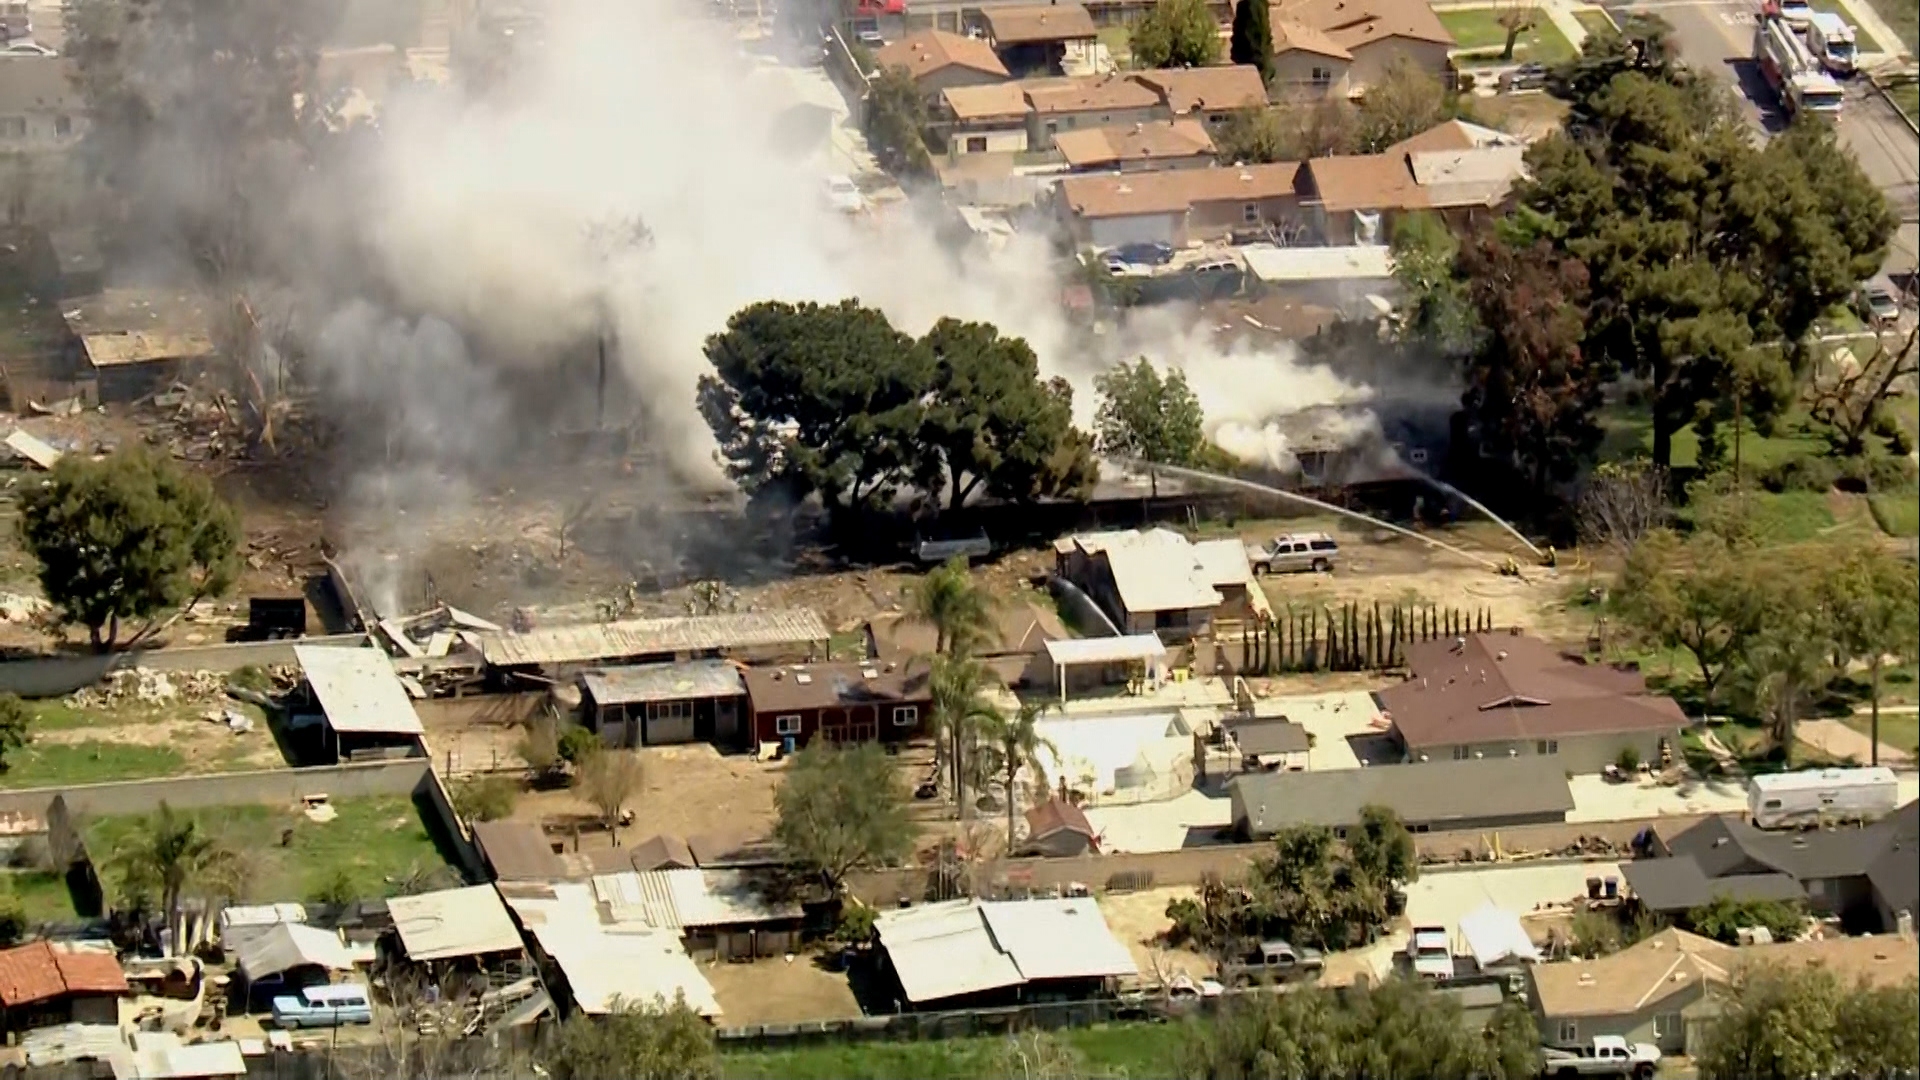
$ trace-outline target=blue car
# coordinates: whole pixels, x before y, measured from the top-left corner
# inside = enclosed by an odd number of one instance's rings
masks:
[[[372,1013],[367,986],[358,984],[322,984],[303,988],[297,994],[275,997],[272,1002],[272,1018],[277,1027],[287,1030],[336,1027],[351,1024],[372,1024]]]

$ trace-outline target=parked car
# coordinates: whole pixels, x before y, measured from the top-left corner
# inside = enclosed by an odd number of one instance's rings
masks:
[[[828,203],[836,210],[842,213],[858,215],[863,212],[866,206],[864,197],[851,179],[843,175],[834,175],[827,178],[825,182],[825,192]]]
[[[1298,571],[1329,572],[1333,570],[1339,553],[1338,543],[1329,535],[1323,532],[1278,535],[1264,547],[1249,545],[1248,556],[1255,575]]]
[[[1856,290],[1855,305],[1858,314],[1873,327],[1881,329],[1890,328],[1898,324],[1900,312],[1898,300],[1890,282],[1883,277],[1877,276],[1864,283]]]
[[[1809,0],[1778,0],[1776,5],[1770,1],[1768,5],[1763,5],[1763,11],[1770,7],[1776,11],[1781,19],[1786,22],[1789,28],[1796,32],[1804,32],[1811,23],[1814,11]]]
[[[1156,267],[1163,266],[1172,261],[1176,250],[1169,244],[1161,242],[1137,242],[1118,246],[1105,253],[1105,258],[1110,262],[1116,261],[1131,265]]]
[[[1629,1076],[1637,1080],[1647,1080],[1655,1075],[1661,1055],[1659,1047],[1646,1043],[1631,1043],[1619,1036],[1595,1036],[1590,1043],[1574,1051],[1549,1048],[1543,1050],[1542,1076],[1560,1078],[1583,1076]]]
[[[1406,949],[1407,962],[1418,977],[1435,981],[1446,981],[1452,979],[1454,972],[1454,962],[1448,931],[1441,926],[1416,926],[1412,930]]]
[[[1266,941],[1248,954],[1236,960],[1229,960],[1221,965],[1220,982],[1235,988],[1246,988],[1262,982],[1279,983],[1317,976],[1324,967],[1324,956],[1319,950],[1305,947],[1296,947],[1286,941]]]
[[[1548,69],[1543,63],[1526,63],[1501,76],[1502,89],[1509,92],[1539,90],[1544,89],[1548,82]]]
[[[876,29],[862,29],[857,32],[856,37],[858,43],[870,49],[877,49],[882,47],[886,44],[885,37]]]
[[[288,1030],[337,1027],[352,1024],[372,1024],[372,1013],[366,985],[347,983],[316,985],[303,988],[296,994],[274,997],[271,1008],[273,1021],[277,1027]]]

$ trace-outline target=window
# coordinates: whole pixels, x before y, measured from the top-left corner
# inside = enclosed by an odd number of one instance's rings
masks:
[[[802,728],[802,716],[795,714],[777,716],[775,720],[775,730],[777,735],[798,735]]]
[[[1225,123],[1227,119],[1226,113],[1212,113],[1207,116],[1207,123],[1216,125]]]
[[[23,139],[26,134],[26,119],[22,117],[0,117],[0,137],[12,139]]]
[[[1057,134],[1059,129],[1059,124],[1054,121],[1048,121],[1044,127],[1048,136],[1051,137]]]
[[[1821,898],[1825,896],[1828,884],[1826,880],[1814,878],[1807,881],[1805,887],[1810,898]]]
[[[1257,224],[1260,220],[1259,206],[1255,203],[1248,203],[1243,205],[1243,222],[1249,224]]]
[[[1314,67],[1311,72],[1311,80],[1316,88],[1325,89],[1331,82],[1332,74],[1329,69]]]
[[[1470,759],[1471,754],[1470,747],[1462,745],[1453,747],[1452,758],[1457,761]]]
[[[649,720],[688,720],[693,718],[693,704],[689,701],[650,702],[647,709]]]
[[[893,709],[893,724],[897,727],[905,727],[912,726],[918,723],[919,715],[917,706],[901,706]]]
[[[1571,1020],[1561,1020],[1558,1025],[1557,1040],[1563,1045],[1572,1045],[1578,1043],[1579,1039],[1578,1022]]]
[[[965,141],[965,153],[984,153],[987,149],[987,140],[985,136],[968,136]]]
[[[72,129],[72,125],[71,118],[65,115],[59,115],[55,117],[54,126],[56,136],[63,137],[70,136]]]
[[[1656,1014],[1654,1018],[1654,1034],[1656,1039],[1670,1039],[1679,1037],[1684,1029],[1684,1024],[1681,1014],[1677,1012]]]
[[[1558,750],[1557,740],[1539,740],[1536,744],[1536,753],[1542,755],[1552,755],[1557,754]]]

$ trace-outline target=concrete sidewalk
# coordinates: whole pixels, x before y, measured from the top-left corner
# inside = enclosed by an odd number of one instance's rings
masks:
[[[1802,720],[1797,726],[1795,733],[1798,740],[1816,748],[1835,758],[1850,760],[1862,765],[1872,762],[1872,743],[1868,736],[1835,719]],[[1910,768],[1914,762],[1912,753],[1882,741],[1879,746],[1879,761],[1881,765],[1896,768]]]
[[[1878,14],[1866,0],[1838,0],[1839,6],[1843,9],[1851,23],[1871,36],[1885,51],[1881,53],[1862,52],[1860,58],[1862,68],[1879,66],[1881,62],[1895,62],[1912,59],[1910,52],[1897,34]]]

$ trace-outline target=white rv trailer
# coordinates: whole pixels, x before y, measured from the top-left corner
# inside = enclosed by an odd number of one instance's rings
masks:
[[[1799,828],[1832,823],[1874,821],[1898,809],[1898,781],[1893,771],[1885,767],[1864,768],[1803,770],[1753,777],[1749,787],[1749,813],[1755,826],[1765,829]]]

